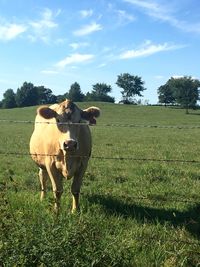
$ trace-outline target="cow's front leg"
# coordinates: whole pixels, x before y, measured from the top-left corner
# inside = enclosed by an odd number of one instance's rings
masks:
[[[87,167],[87,162],[83,163],[85,164],[82,164],[80,169],[75,173],[72,184],[71,188],[72,198],[72,213],[79,210],[79,200],[80,190],[82,183],[82,179],[84,174]]]
[[[54,190],[53,192],[55,200],[54,209],[57,213],[58,212],[60,207],[61,198],[63,191],[63,190],[61,187],[59,192],[59,190]]]
[[[39,168],[39,177],[41,185],[41,191],[40,200],[42,201],[44,198],[46,193],[47,187],[48,174],[46,170],[44,169]]]
[[[80,193],[81,181],[77,181],[76,178],[74,178],[71,189],[72,197],[72,213],[74,213],[74,212],[79,210],[79,197]],[[80,186],[79,184],[80,182]]]
[[[57,169],[56,170],[55,166],[47,166],[47,171],[49,175],[52,185],[53,192],[55,200],[54,209],[57,213],[60,207],[60,202],[63,191],[63,181],[61,176]]]

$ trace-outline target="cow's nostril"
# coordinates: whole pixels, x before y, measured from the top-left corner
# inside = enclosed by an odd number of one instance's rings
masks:
[[[63,145],[64,149],[67,150],[73,150],[77,149],[77,141],[76,141],[72,139],[68,140],[66,140]]]

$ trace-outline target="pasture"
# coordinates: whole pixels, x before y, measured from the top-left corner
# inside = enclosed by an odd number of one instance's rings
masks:
[[[33,123],[0,122],[0,196],[1,200],[0,213],[0,266],[97,266],[101,267],[106,266],[166,266],[200,266],[200,128],[192,126],[200,126],[200,111],[192,111],[189,115],[185,115],[185,110],[161,107],[122,105],[99,103],[82,103],[78,105],[85,108],[94,104],[101,109],[102,113],[95,126],[91,127],[93,142],[93,151],[81,190],[80,204],[81,208],[80,214],[70,214],[71,204],[70,181],[66,181],[60,213],[57,217],[52,210],[53,197],[50,184],[47,198],[41,203],[39,199],[40,193],[37,168],[29,155],[29,141],[33,128]],[[0,119],[27,121],[34,121],[36,107],[7,110],[0,110]],[[183,161],[170,161],[174,159]],[[149,125],[155,127],[143,127]]]

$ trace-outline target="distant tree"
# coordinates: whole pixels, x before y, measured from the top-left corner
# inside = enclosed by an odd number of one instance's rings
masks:
[[[200,81],[196,79],[193,79],[189,76],[185,76],[181,78],[171,78],[169,82],[170,86],[172,86],[174,89],[174,95],[177,103],[179,104],[186,109],[186,113],[188,113],[188,109],[191,108],[195,108],[198,100],[199,100],[199,93]]]
[[[67,97],[71,100],[75,102],[79,102],[83,101],[84,97],[84,95],[81,91],[80,85],[76,82],[72,84],[68,93]]]
[[[189,108],[195,108],[198,100],[199,100],[199,95],[200,81],[196,79],[193,79],[189,76],[183,76],[185,77],[177,78],[170,78],[167,83],[167,85],[173,93],[174,98],[177,104],[186,109],[186,113],[190,112],[189,111]]]
[[[131,75],[128,73],[125,73],[118,75],[117,82],[116,81],[117,86],[118,86],[124,90],[121,92],[123,100],[124,103],[128,103],[132,102],[132,97],[137,96],[142,96],[141,92],[142,92],[147,89],[145,88],[144,87],[144,81],[142,81],[141,77],[137,76]]]
[[[36,104],[50,104],[55,103],[57,102],[57,98],[56,96],[52,94],[52,90],[48,88],[46,88],[43,86],[39,86],[35,87],[37,91],[38,97],[38,103]]]
[[[4,108],[14,108],[18,105],[16,105],[15,94],[13,90],[14,89],[7,89],[3,95],[2,106]]]
[[[111,86],[104,83],[97,83],[93,85],[93,89],[91,93],[88,92],[85,97],[86,101],[95,101],[110,102],[114,103],[115,101],[115,99],[107,94],[112,91],[112,87]]]
[[[65,93],[64,95],[58,95],[56,96],[57,100],[56,102],[60,103],[61,102],[66,101],[64,100],[68,99],[68,96],[67,98]]]
[[[103,95],[102,96],[106,95],[112,91],[112,90],[111,86],[106,84],[107,83],[97,83],[93,85],[93,90],[92,92],[97,95],[99,96]]]
[[[176,103],[174,102],[176,101],[174,95],[173,88],[171,87],[166,83],[166,84],[159,87],[158,89],[158,93],[159,103],[164,103],[165,105],[170,104]]]
[[[36,87],[31,83],[24,82],[22,86],[21,87],[17,89],[16,98],[16,100],[17,106],[22,107],[28,106],[32,106],[37,105],[38,101],[38,92]]]

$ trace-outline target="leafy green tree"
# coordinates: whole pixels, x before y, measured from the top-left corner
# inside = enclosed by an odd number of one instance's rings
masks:
[[[199,93],[200,81],[196,79],[193,79],[189,76],[183,76],[185,77],[177,78],[170,78],[167,83],[173,92],[174,97],[176,100],[177,104],[178,104],[182,105],[180,106],[186,109],[186,113],[188,114],[189,112],[189,108],[195,108],[198,100],[199,100]]]
[[[24,82],[22,86],[21,87],[17,89],[16,98],[16,100],[17,106],[22,107],[28,106],[32,106],[37,105],[38,101],[38,92],[36,87],[31,83]]]
[[[88,92],[86,95],[86,100],[89,101],[97,101],[110,102],[114,103],[115,101],[115,99],[107,94],[112,91],[112,87],[111,86],[106,84],[107,83],[97,83],[93,85],[93,89],[91,93]]]
[[[66,95],[69,99],[75,102],[79,102],[83,101],[84,97],[84,95],[81,91],[80,85],[76,82],[72,84],[68,93],[68,95]]]
[[[16,105],[15,94],[13,90],[14,89],[7,89],[3,95],[2,106],[4,108],[14,108],[18,105]]]
[[[40,86],[36,87],[36,88],[38,96],[38,103],[36,104],[50,104],[55,103],[57,102],[57,98],[56,96],[52,94],[52,90],[48,88],[46,88],[43,86]]]
[[[55,101],[59,103],[64,101],[67,99],[68,99],[68,93],[67,93],[63,95],[57,95],[56,97],[57,101]]]
[[[128,73],[125,73],[118,75],[117,82],[116,81],[117,86],[123,89],[121,92],[123,100],[124,103],[128,103],[132,102],[132,97],[137,96],[142,96],[141,92],[142,92],[147,89],[145,88],[144,87],[144,81],[142,81],[142,78],[138,76],[131,75]]]
[[[175,99],[172,88],[166,83],[166,84],[159,87],[158,89],[158,93],[159,103],[164,103],[165,105],[170,104],[176,103],[175,102],[176,100]]]

